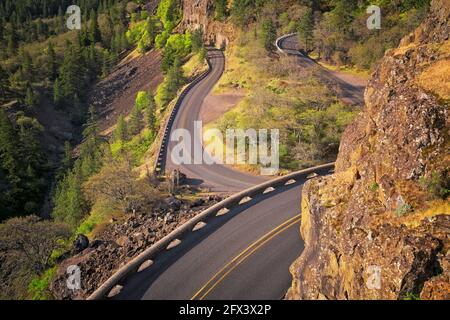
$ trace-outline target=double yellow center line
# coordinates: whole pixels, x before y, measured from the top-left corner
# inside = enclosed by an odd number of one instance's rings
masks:
[[[195,300],[197,299],[202,300],[218,285],[226,278],[228,274],[232,272],[235,268],[245,261],[251,255],[275,237],[282,233],[293,226],[299,223],[301,219],[301,215],[300,214],[286,221],[260,238],[255,242],[248,247],[238,255],[234,258],[226,265],[221,269],[190,299]]]

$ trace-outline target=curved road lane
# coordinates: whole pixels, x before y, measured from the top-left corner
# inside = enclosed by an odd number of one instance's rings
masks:
[[[291,284],[290,266],[303,250],[303,244],[299,236],[299,215],[301,187],[305,181],[300,179],[297,183],[256,198],[223,216],[212,220],[206,227],[187,236],[180,245],[158,256],[151,267],[133,276],[126,282],[120,294],[114,299],[153,299],[157,300],[174,299],[180,300],[195,299],[233,299],[237,300],[254,299],[272,300],[282,298]],[[318,174],[328,174],[325,170]]]
[[[166,167],[168,171],[178,169],[190,179],[189,183],[195,185],[199,185],[217,192],[226,192],[241,191],[248,188],[266,181],[268,177],[261,177],[255,176],[234,170],[227,166],[216,164],[211,165],[203,164],[185,164],[178,166],[173,163],[171,153],[174,148],[179,142],[170,141],[168,145],[168,151],[166,155]],[[194,133],[195,129],[194,122],[201,120],[200,114],[203,102],[206,97],[211,91],[220,78],[224,70],[225,64],[225,59],[221,50],[209,50],[208,55],[212,70],[208,76],[191,90],[188,93],[181,103],[180,108],[176,116],[172,127],[172,131],[178,129],[186,129],[191,133],[192,137],[191,141],[192,149],[197,148],[203,151],[202,142],[200,139],[194,139]]]
[[[184,238],[180,245],[157,256],[151,267],[130,277],[124,284],[122,291],[113,299],[177,299],[181,300],[194,299],[231,299],[235,300],[254,299],[272,300],[282,298],[291,284],[290,265],[303,251],[303,243],[299,236],[301,189],[306,180],[299,180],[294,184],[286,186],[266,195],[262,195],[232,210],[225,215],[214,219],[201,230],[193,232]],[[241,190],[264,181],[262,178],[248,175],[220,165],[186,165],[179,169],[199,184],[210,187],[214,190],[227,191]],[[224,68],[224,57],[220,51],[209,51],[209,56],[212,66],[212,73],[191,90],[184,100],[175,120],[173,129],[180,128],[188,129],[192,133],[194,129],[193,121],[198,120],[203,100],[221,76]],[[167,168],[176,168],[167,156]],[[321,175],[329,174],[326,170],[316,172]],[[171,143],[168,150],[172,150],[175,144]],[[360,96],[362,90],[358,88]]]
[[[367,80],[352,75],[326,69],[310,58],[303,54],[299,51],[298,36],[294,34],[285,38],[280,41],[280,46],[283,51],[290,55],[298,56],[298,63],[304,68],[310,68],[319,67],[319,77],[326,83],[328,83],[336,87],[339,98],[341,100],[345,103],[355,105],[364,105],[364,91],[367,84]]]

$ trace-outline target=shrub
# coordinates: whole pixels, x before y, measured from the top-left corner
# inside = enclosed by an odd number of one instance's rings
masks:
[[[434,170],[429,177],[424,177],[420,178],[420,184],[423,189],[427,192],[432,199],[445,199],[449,196],[450,192],[450,180],[446,172],[440,173]]]
[[[399,205],[396,210],[395,213],[397,217],[402,217],[410,213],[412,210],[413,209],[411,205],[407,203],[402,203],[404,204]]]
[[[370,189],[372,192],[376,192],[379,188],[379,187],[378,183],[374,182],[370,187]]]
[[[15,260],[19,264],[30,269],[34,274],[42,275],[45,270],[50,267],[50,262],[53,251],[61,247],[61,240],[69,238],[71,234],[66,225],[42,220],[36,216],[29,216],[22,218],[13,218],[0,225],[0,248],[6,253],[5,256]]]

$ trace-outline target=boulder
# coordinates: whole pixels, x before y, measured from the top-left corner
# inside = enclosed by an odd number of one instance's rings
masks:
[[[75,253],[79,253],[83,251],[89,247],[89,240],[85,235],[81,234],[79,234],[74,241],[73,245]]]

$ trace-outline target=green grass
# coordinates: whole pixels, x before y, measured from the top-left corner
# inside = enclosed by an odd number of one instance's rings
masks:
[[[281,169],[296,170],[326,162],[333,161],[337,153],[341,135],[347,125],[352,121],[359,111],[353,107],[346,106],[339,102],[329,89],[315,77],[313,70],[305,70],[298,66],[295,58],[281,56],[279,60],[270,57],[253,31],[249,31],[239,34],[237,41],[228,47],[226,53],[226,71],[214,89],[216,94],[224,93],[240,88],[246,92],[246,96],[234,107],[208,126],[212,128],[217,128],[223,132],[227,129],[280,129],[280,161]]]
[[[56,266],[47,270],[41,277],[37,277],[33,278],[29,284],[28,288],[28,292],[30,299],[35,300],[49,300],[53,299],[49,289],[50,284],[56,273],[57,269]]]
[[[126,142],[119,140],[112,143],[110,147],[113,157],[118,157],[125,151],[129,153],[132,157],[132,161],[134,166],[139,166],[142,162],[146,153],[149,151],[155,139],[155,135],[149,130],[145,128],[140,134],[135,136],[131,140]]]

